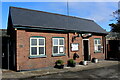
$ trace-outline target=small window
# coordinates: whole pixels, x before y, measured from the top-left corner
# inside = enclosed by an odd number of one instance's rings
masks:
[[[31,47],[31,51],[32,55],[37,55],[37,47]]]
[[[45,55],[45,38],[41,38],[37,37],[38,38],[34,37],[31,37],[30,40],[30,56],[36,56]]]
[[[60,39],[59,41],[59,45],[64,45],[64,43],[63,39]]]
[[[53,45],[58,45],[58,39],[53,39]]]
[[[44,47],[44,39],[39,39],[39,45],[43,45]]]
[[[31,45],[37,45],[37,39],[32,39],[31,41]]]
[[[53,46],[53,51],[54,55],[56,53],[58,53],[58,46]]]
[[[64,54],[64,38],[54,38],[52,39],[53,43],[53,54]]]
[[[94,51],[97,52],[101,52],[101,39],[99,37],[98,39],[94,39]]]

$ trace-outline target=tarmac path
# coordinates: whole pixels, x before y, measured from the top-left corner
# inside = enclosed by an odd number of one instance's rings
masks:
[[[40,69],[33,71],[23,71],[19,72],[8,70],[2,69],[2,80],[6,79],[9,80],[49,80],[47,79],[54,80],[63,80],[68,78],[72,80],[76,79],[79,80],[95,80],[93,79],[102,80],[100,79],[105,80],[107,79],[105,78],[111,78],[106,80],[119,80],[120,80],[120,62],[118,61],[102,60],[104,61],[99,61],[99,63],[95,63],[89,62],[88,65],[84,66],[85,65],[75,65],[77,66],[73,68],[67,67],[66,67],[63,69],[50,68]]]
[[[117,65],[105,67],[93,69],[80,71],[72,72],[73,71],[62,73],[54,74],[42,76],[40,76],[29,78],[30,79],[42,79],[42,80],[46,79],[53,80],[55,79],[59,80],[63,80],[67,78],[71,79],[74,78],[78,80],[94,80],[92,79],[99,80],[107,80],[105,79],[109,80],[113,79],[111,80],[120,80],[120,64],[118,65]]]

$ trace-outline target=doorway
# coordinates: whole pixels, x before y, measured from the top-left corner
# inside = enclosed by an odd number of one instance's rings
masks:
[[[83,47],[84,59],[86,61],[90,61],[90,57],[89,50],[89,40],[88,39],[84,39],[83,42]]]

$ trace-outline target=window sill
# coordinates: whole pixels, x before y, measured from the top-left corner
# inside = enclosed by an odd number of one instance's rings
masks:
[[[53,57],[62,56],[66,56],[66,54],[52,54]]]
[[[103,51],[96,51],[93,53],[101,53]]]
[[[37,56],[29,56],[29,58],[46,58],[48,56],[44,55],[41,55]]]

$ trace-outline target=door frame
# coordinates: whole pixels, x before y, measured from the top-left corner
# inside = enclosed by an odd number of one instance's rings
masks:
[[[87,39],[82,39],[82,49],[83,47],[82,52],[83,57],[84,55],[84,45],[83,41],[86,40],[88,41],[88,47],[89,51],[88,49],[89,53],[87,54],[91,55],[90,52],[90,42],[89,41],[91,40]]]

